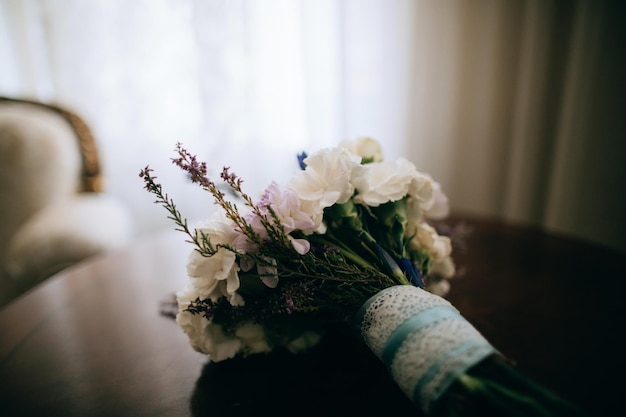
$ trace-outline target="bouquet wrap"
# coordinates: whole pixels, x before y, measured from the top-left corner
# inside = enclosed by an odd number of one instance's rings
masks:
[[[371,297],[358,312],[356,319],[365,343],[372,351],[388,368],[393,378],[404,393],[428,415],[431,410],[431,405],[439,399],[459,376],[496,351],[480,333],[445,299],[413,286],[401,285],[388,288]]]

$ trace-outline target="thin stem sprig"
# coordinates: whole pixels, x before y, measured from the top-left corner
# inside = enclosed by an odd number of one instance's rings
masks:
[[[156,182],[157,177],[152,174],[153,170],[148,165],[140,171],[139,175],[145,182],[144,188],[157,197],[155,203],[162,205],[169,213],[168,218],[174,221],[177,226],[175,230],[180,231],[188,235],[191,240],[188,240],[189,243],[193,243],[201,255],[205,256],[213,256],[218,250],[221,245],[213,245],[206,234],[197,230],[191,231],[188,225],[188,221],[182,215],[175,205],[174,200],[169,197],[168,194],[162,191],[162,185]]]

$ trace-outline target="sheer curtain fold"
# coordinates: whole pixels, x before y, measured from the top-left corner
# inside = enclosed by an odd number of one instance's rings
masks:
[[[1,79],[3,94],[22,94],[34,97],[49,98],[54,94],[53,81],[45,41],[45,29],[43,25],[43,15],[40,3],[34,0],[14,1],[3,0],[0,4],[0,49],[2,66]]]
[[[624,116],[626,89],[626,54],[624,50],[626,35],[623,23],[626,16],[626,6],[623,2],[597,1],[578,2],[575,12],[570,54],[565,79],[565,90],[552,173],[544,222],[550,228],[572,233],[626,250],[626,120]]]
[[[85,3],[78,0],[0,0],[0,94],[27,96],[60,102],[80,112],[92,124],[102,150],[109,191],[127,201],[135,213],[139,233],[170,225],[138,183],[130,181],[147,162],[157,169],[165,186],[176,191],[181,209],[193,219],[205,217],[211,202],[168,163],[174,143],[181,141],[209,162],[214,174],[226,163],[248,180],[249,191],[257,192],[272,179],[280,180],[296,168],[294,154],[365,135],[381,140],[388,157],[405,156],[442,183],[454,210],[533,224],[598,242],[626,251],[626,161],[623,108],[624,89],[624,5],[613,1],[379,0],[235,0],[105,0]]]
[[[572,3],[562,3],[534,1],[528,2],[521,17],[521,39],[517,82],[517,88],[514,93],[513,120],[510,137],[511,147],[508,160],[507,179],[504,190],[504,215],[512,219],[537,223],[543,222],[546,213],[550,182],[555,158],[559,124],[562,117],[565,88],[565,77],[570,51],[573,14]]]
[[[624,32],[620,23],[626,16],[623,5],[608,1],[576,1],[572,2],[532,0],[513,2],[451,0],[443,2],[417,1],[413,36],[413,82],[409,139],[405,143],[406,154],[441,181],[457,211],[494,216],[518,222],[534,224],[626,251],[626,152],[623,117],[618,116],[624,98],[624,55],[623,50]]]

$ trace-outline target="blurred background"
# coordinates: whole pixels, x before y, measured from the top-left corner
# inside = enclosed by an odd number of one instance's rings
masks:
[[[133,237],[140,237],[173,225],[144,189],[138,171],[149,164],[181,211],[191,220],[206,218],[214,208],[208,194],[197,189],[169,162],[178,141],[209,164],[210,173],[215,174],[226,164],[246,180],[247,190],[253,195],[274,179],[280,182],[297,169],[296,154],[366,135],[381,141],[387,158],[405,156],[441,183],[454,212],[528,223],[626,252],[625,52],[625,7],[622,1],[474,0],[0,0],[0,95],[33,99],[64,106],[82,116],[93,131],[100,157],[105,191],[123,203],[130,212]]]

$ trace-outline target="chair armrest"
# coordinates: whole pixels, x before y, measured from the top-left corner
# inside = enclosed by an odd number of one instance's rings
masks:
[[[6,268],[12,279],[31,282],[33,285],[66,267],[90,256],[126,245],[131,237],[131,224],[129,212],[120,202],[106,194],[85,193],[73,196],[66,200],[56,203],[41,210],[31,217],[15,234],[9,246]]]

